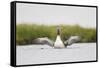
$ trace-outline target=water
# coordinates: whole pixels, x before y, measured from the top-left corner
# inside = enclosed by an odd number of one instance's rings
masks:
[[[40,64],[49,63],[53,63],[68,62],[83,61],[87,61],[96,60],[96,43],[74,43],[76,44],[71,44],[73,45],[66,47],[68,48],[56,49],[55,49],[47,45],[34,45],[20,46],[16,46],[16,51],[17,49],[16,53],[16,57],[17,56],[16,58],[17,62],[17,65],[21,65],[36,64]]]

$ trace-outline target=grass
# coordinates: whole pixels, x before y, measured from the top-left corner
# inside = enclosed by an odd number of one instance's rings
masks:
[[[57,35],[56,30],[56,26],[52,25],[48,26],[47,25],[43,25],[29,24],[17,24],[16,27],[16,44],[30,44],[32,40],[33,40],[37,38],[43,37],[47,37],[52,40],[55,41]],[[70,37],[70,36],[77,35],[81,37],[81,41],[79,42],[96,42],[96,29],[94,28],[85,28],[81,27],[78,25],[72,25],[74,26],[66,25],[61,25],[61,37],[63,41],[64,41]]]

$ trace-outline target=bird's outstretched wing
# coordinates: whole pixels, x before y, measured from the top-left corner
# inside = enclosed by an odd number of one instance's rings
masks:
[[[38,38],[33,40],[32,43],[35,44],[46,44],[52,47],[53,47],[54,43],[55,42],[51,40],[47,37],[43,37],[45,38]]]
[[[64,41],[65,46],[67,46],[72,45],[72,44],[80,41],[80,37],[78,36],[71,36],[68,40]]]

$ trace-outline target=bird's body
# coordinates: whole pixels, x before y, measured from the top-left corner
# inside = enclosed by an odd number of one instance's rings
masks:
[[[60,34],[61,36],[61,29],[59,25],[57,27],[57,36],[54,44],[54,48],[65,48],[65,46],[62,40],[61,39]]]
[[[58,35],[54,44],[54,48],[65,48],[65,46],[61,39],[60,35]]]

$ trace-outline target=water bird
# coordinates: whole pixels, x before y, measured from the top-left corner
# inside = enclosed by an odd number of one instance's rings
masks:
[[[70,45],[72,45],[72,44],[77,42],[80,41],[80,37],[78,36],[70,36],[70,38],[64,41],[62,41],[61,36],[61,30],[60,26],[57,26],[57,29],[56,33],[57,31],[57,36],[55,42],[48,38],[49,37],[38,38],[33,40],[32,43],[35,44],[46,44],[54,48],[64,48]]]

